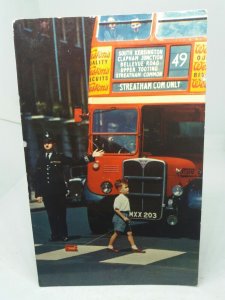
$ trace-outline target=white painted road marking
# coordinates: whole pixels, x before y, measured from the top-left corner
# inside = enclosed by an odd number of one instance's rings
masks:
[[[152,249],[145,249],[146,253],[131,253],[123,255],[117,254],[111,254],[114,256],[111,258],[106,260],[100,261],[100,263],[119,264],[142,265],[147,265],[159,261],[175,257],[181,255],[185,254],[187,252],[174,251],[170,250]],[[107,248],[103,246],[83,245],[77,245],[79,251],[65,251],[65,248],[51,251],[36,255],[36,260],[44,260],[55,261],[68,258],[74,257],[99,251],[106,249]],[[123,254],[123,252],[120,253]]]
[[[102,261],[99,262],[104,263],[121,264],[142,265],[146,265],[159,261],[177,256],[187,253],[185,252],[173,251],[169,250],[151,249],[145,249],[146,253],[132,253],[125,255],[116,257]]]
[[[105,249],[107,247],[99,246],[80,245],[77,245],[78,249],[78,251],[65,251],[64,247],[63,249],[61,249],[43,253],[41,254],[37,254],[36,257],[37,260],[58,260],[73,257],[82,255],[98,251]]]

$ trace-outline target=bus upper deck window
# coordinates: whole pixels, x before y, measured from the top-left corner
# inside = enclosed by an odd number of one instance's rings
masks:
[[[202,36],[206,36],[207,30],[207,24],[206,11],[202,10],[198,10],[196,11],[173,12],[164,13],[159,15],[157,33],[157,38],[176,38]]]
[[[152,15],[148,14],[140,15],[123,15],[113,16],[102,16],[100,19],[97,37],[99,41],[113,41],[134,40],[140,40],[147,39],[150,35],[151,29]]]

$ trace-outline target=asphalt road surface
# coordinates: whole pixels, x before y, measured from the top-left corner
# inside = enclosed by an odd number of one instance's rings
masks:
[[[88,224],[86,208],[70,208],[68,211],[68,224],[70,236],[70,240],[66,243],[60,242],[48,242],[50,231],[45,210],[32,212],[32,220],[39,281],[40,286],[59,286],[116,285],[143,285],[150,284],[193,285],[197,284],[199,240],[174,234],[171,238],[170,232],[162,232],[158,227],[150,227],[145,224],[133,226],[134,235],[136,243],[146,251],[146,253],[131,253],[126,236],[121,236],[116,245],[121,251],[115,254],[107,251],[106,249],[111,233],[107,233],[103,235],[92,235]],[[78,251],[65,251],[65,244],[77,245]]]

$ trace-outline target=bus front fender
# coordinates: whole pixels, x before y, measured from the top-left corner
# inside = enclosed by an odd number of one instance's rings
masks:
[[[86,183],[84,186],[83,195],[83,197],[85,202],[94,203],[101,202],[105,197],[106,196],[99,195],[94,193],[90,191]]]

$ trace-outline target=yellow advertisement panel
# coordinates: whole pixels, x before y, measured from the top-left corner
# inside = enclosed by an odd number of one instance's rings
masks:
[[[207,51],[206,42],[197,42],[195,43],[193,60],[192,71],[191,82],[190,91],[193,92],[205,92],[206,90],[206,59]]]
[[[112,48],[111,45],[106,47],[96,47],[92,48],[91,53],[90,65],[89,84],[89,96],[100,95],[105,95],[109,94],[110,90],[110,86],[111,66]]]

